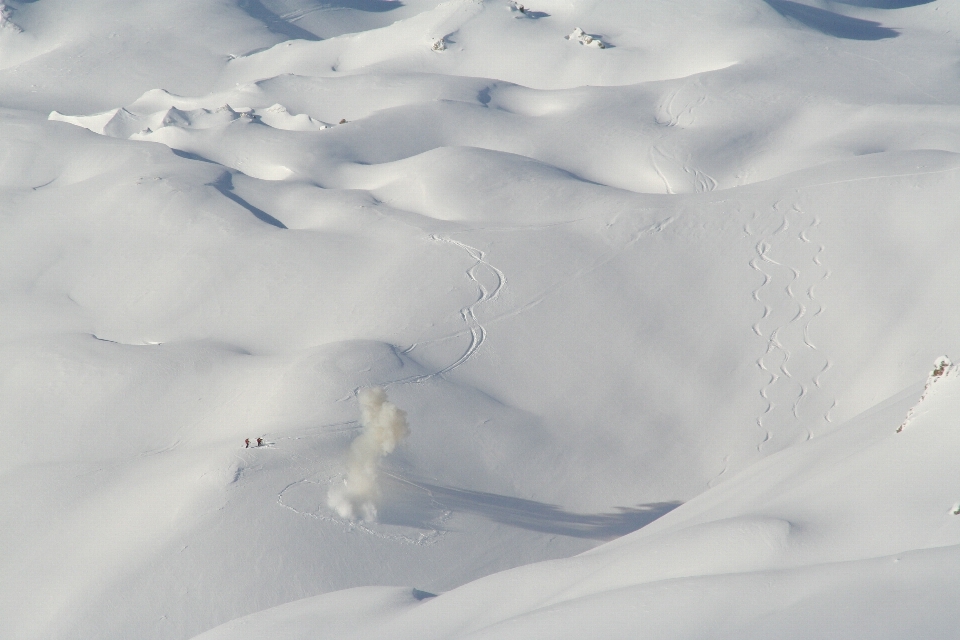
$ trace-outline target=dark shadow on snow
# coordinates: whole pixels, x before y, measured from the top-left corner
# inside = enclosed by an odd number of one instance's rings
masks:
[[[306,30],[285,20],[263,5],[260,0],[238,0],[237,6],[251,17],[263,23],[271,32],[285,37],[289,39],[298,39],[316,41],[322,39]]]
[[[338,0],[333,2],[322,2],[321,5],[324,9],[351,9],[368,12],[386,12],[405,6],[400,0]]]
[[[639,529],[683,504],[676,501],[644,504],[633,507],[619,507],[616,513],[584,514],[569,512],[555,505],[495,494],[440,486],[418,481],[410,481],[387,473],[383,479],[384,501],[378,512],[378,521],[387,524],[428,529],[436,528],[435,521],[448,511],[476,514],[496,522],[520,528],[544,533],[599,540],[610,540]]]
[[[264,211],[252,205],[238,195],[233,191],[232,176],[229,172],[225,172],[214,182],[209,184],[216,189],[223,195],[248,211],[261,221],[281,229],[287,229],[287,227],[280,221]],[[203,159],[199,157],[195,159]]]
[[[828,35],[840,38],[858,40],[877,40],[896,37],[900,35],[896,30],[884,27],[880,23],[853,18],[788,0],[763,0],[780,14],[798,21],[806,26]]]
[[[215,162],[197,154],[177,149],[171,147],[170,149],[174,155],[183,158],[191,160],[203,162],[213,164],[220,164]]]
[[[883,9],[896,9],[912,7],[930,3],[936,0],[833,0],[836,2],[843,4],[860,7]]]

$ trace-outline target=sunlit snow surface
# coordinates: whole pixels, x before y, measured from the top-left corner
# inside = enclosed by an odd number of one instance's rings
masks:
[[[437,0],[4,0],[0,5],[0,525],[0,638],[348,638],[954,638],[960,625],[960,427],[960,378],[953,369],[923,388],[938,355],[960,353],[960,88],[956,74],[960,9],[943,0],[686,0],[677,2]],[[347,520],[326,505],[347,474],[349,445],[361,431],[357,391],[374,385],[407,414],[409,437],[379,463],[377,521]]]

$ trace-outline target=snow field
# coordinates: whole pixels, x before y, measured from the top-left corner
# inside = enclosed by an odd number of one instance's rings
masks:
[[[758,637],[780,636],[950,637],[956,537],[952,378],[922,403],[902,434],[894,432],[917,401],[934,356],[957,353],[957,90],[952,78],[959,13],[948,3],[683,2],[538,2],[524,10],[500,0],[317,2],[310,0],[139,2],[7,2],[0,39],[0,411],[2,501],[0,611],[11,638],[190,638],[202,633],[257,637],[553,637],[557,636]],[[329,488],[343,483],[349,446],[359,431],[358,390],[379,385],[407,416],[411,435],[381,463],[378,522],[352,522],[327,507]],[[576,28],[605,43],[603,50],[565,39]],[[417,601],[413,588],[443,595]],[[599,546],[662,515],[638,532]],[[267,445],[244,450],[245,437]]]

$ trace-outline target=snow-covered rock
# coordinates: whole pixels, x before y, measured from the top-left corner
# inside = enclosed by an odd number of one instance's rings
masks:
[[[955,374],[956,369],[948,357],[942,356],[935,361],[933,370],[930,373],[925,384],[923,392],[916,404],[910,408],[904,420],[897,429],[897,432],[901,432],[913,419],[921,406],[934,390],[935,385],[948,377]]]
[[[565,37],[572,42],[576,42],[582,45],[594,47],[601,49],[607,48],[606,46],[600,38],[595,36],[590,35],[584,32],[581,28],[577,27],[573,32]]]
[[[18,33],[22,33],[23,29],[13,21],[12,17],[14,10],[5,3],[0,2],[0,29],[6,29]]]

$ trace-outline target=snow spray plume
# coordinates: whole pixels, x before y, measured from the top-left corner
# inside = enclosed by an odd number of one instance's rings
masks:
[[[376,519],[377,507],[381,494],[377,479],[377,473],[381,459],[393,451],[399,442],[409,434],[406,413],[388,401],[385,390],[380,387],[362,389],[358,395],[361,408],[361,418],[362,432],[351,444],[348,457],[347,473],[343,486],[332,487],[328,494],[327,504],[342,517],[353,520],[360,519],[371,521]]]

